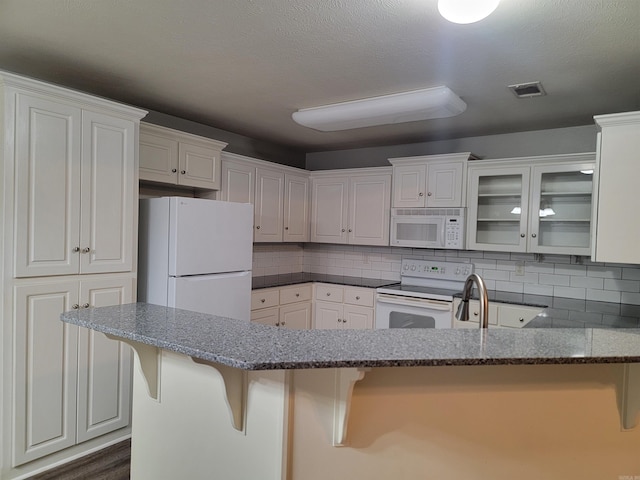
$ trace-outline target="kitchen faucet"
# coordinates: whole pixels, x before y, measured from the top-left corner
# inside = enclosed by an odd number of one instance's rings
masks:
[[[488,328],[488,300],[486,287],[482,278],[475,273],[468,276],[464,284],[462,295],[462,300],[459,305],[455,316],[458,320],[465,321],[469,321],[469,299],[475,282],[477,287],[480,305],[479,322],[480,328],[484,329]]]

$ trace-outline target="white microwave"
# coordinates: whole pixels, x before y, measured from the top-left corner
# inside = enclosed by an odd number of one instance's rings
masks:
[[[465,249],[465,208],[391,208],[391,246],[419,248],[454,249]]]

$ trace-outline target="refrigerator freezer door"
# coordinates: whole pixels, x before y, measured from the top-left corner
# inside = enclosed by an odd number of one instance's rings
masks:
[[[251,271],[223,274],[194,276],[196,277],[173,277],[169,278],[168,306],[170,307],[188,310],[214,315],[223,316],[246,321],[250,321],[251,283]]]
[[[170,201],[169,248],[169,276],[175,276],[208,274],[252,270],[253,231],[253,205],[192,198],[171,197]]]

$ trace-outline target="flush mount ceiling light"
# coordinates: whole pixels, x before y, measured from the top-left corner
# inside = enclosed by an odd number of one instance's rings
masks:
[[[457,96],[446,86],[430,88],[322,106],[298,110],[292,114],[293,120],[299,124],[310,128],[322,131],[334,131],[382,125],[449,117],[457,115],[466,110],[466,103]]]
[[[441,15],[446,19],[451,22],[459,24],[467,24],[476,22],[485,18],[493,12],[497,7],[500,0],[438,0],[438,9]]]

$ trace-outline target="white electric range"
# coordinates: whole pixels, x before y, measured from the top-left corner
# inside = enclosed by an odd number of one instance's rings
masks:
[[[380,329],[391,328],[452,328],[453,308],[453,297],[462,291],[466,278],[474,272],[474,265],[469,263],[435,261],[403,259],[401,267],[401,284],[380,287],[376,291],[376,328]]]

